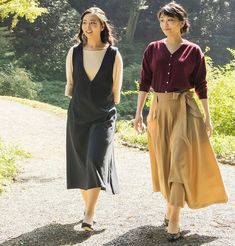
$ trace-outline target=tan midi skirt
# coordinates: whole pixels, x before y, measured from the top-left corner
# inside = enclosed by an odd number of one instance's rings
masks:
[[[183,185],[185,193],[185,201],[190,208],[201,208],[216,203],[225,203],[228,199],[216,159],[208,138],[204,122],[201,114],[191,91],[187,91],[180,93],[176,92],[168,93],[155,93],[147,120],[148,140],[150,156],[153,190],[155,192],[161,192],[167,201],[169,202],[172,183],[178,183]],[[171,205],[177,206],[176,203]]]

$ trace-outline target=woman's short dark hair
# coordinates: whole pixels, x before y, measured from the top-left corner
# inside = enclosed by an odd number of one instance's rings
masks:
[[[158,19],[160,19],[161,15],[167,15],[165,16],[175,17],[179,19],[181,21],[185,21],[185,23],[183,27],[181,29],[181,34],[187,33],[189,29],[190,26],[188,18],[188,15],[185,9],[179,4],[174,1],[171,2],[162,7],[161,8],[158,12],[157,15]]]
[[[116,39],[114,33],[113,34],[114,28],[107,18],[105,12],[99,8],[97,7],[91,7],[83,12],[81,16],[81,20],[79,30],[79,32],[76,37],[75,37],[78,42],[84,44],[82,45],[86,44],[87,40],[83,32],[82,27],[83,17],[84,19],[85,15],[90,14],[96,15],[100,21],[100,22],[104,27],[104,28],[101,32],[101,41],[104,43],[110,43],[112,46],[116,41]]]

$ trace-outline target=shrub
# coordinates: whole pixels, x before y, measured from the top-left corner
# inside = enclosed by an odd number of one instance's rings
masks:
[[[119,114],[121,117],[122,118],[128,119],[129,118],[133,118],[133,117],[135,114],[136,109],[137,97],[138,92],[132,91],[125,91],[127,92],[122,92],[121,97],[121,103],[117,105],[117,110]]]
[[[24,69],[22,68],[15,67],[11,64],[6,70],[2,71],[0,71],[0,95],[8,96],[12,96],[31,99],[35,99],[37,98],[37,94],[40,88],[40,83],[36,83],[32,81],[31,76],[31,74]]]
[[[216,154],[220,157],[228,157],[235,158],[235,136],[231,136],[219,135],[214,134],[211,139],[211,143]]]
[[[130,144],[130,145],[144,149],[147,149],[147,133],[145,132],[142,134],[137,134],[134,128],[133,127],[133,120],[131,121],[121,120],[117,122],[116,126],[116,130],[117,134],[120,138],[122,140],[126,143]]]
[[[124,68],[123,73],[123,84],[122,89],[123,91],[136,90],[136,81],[138,81],[140,77],[141,65],[137,63],[134,63]]]
[[[49,80],[51,81],[43,81],[42,83],[42,87],[38,95],[39,99],[39,101],[45,102],[53,105],[58,106],[62,108],[67,109],[69,104],[69,98],[64,96],[65,87],[65,83],[64,81],[60,81],[54,80],[56,81]]]
[[[6,145],[0,138],[0,193],[3,189],[2,182],[7,179],[12,179],[15,177],[17,169],[16,166],[16,159],[17,157],[30,158],[31,156],[31,154],[22,150],[18,145],[14,146]]]
[[[222,67],[213,67],[213,64],[210,58],[207,58],[208,77],[207,75],[208,82],[209,92],[208,91],[211,116],[214,128],[214,131],[218,134],[228,135],[235,136],[235,109],[234,105],[235,97],[235,72],[234,68],[235,58],[228,64]]]

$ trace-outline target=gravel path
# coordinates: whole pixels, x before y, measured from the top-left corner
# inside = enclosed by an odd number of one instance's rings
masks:
[[[65,245],[102,245],[106,246],[117,245],[123,246],[128,245],[138,246],[173,245],[235,245],[235,186],[234,182],[235,172],[234,166],[220,165],[221,171],[230,196],[229,204],[215,205],[207,208],[197,210],[183,209],[181,228],[185,236],[177,243],[167,243],[164,230],[161,226],[164,215],[164,209],[165,203],[160,194],[151,193],[150,167],[148,153],[122,146],[116,141],[116,161],[122,192],[118,195],[112,196],[102,192],[98,203],[96,215],[97,229],[94,233],[85,233],[81,231],[79,222],[82,217],[83,209],[80,195],[78,190],[66,190],[65,183],[65,133],[66,119],[49,112],[43,111],[16,103],[0,99],[0,135],[3,140],[9,143],[19,144],[23,149],[32,153],[33,158],[18,162],[20,172],[16,182],[7,186],[6,191],[0,195],[0,246],[14,245],[25,245],[29,246],[40,245],[50,246]]]

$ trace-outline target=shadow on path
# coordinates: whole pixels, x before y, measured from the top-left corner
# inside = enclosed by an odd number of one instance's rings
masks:
[[[16,238],[11,239],[0,244],[0,246],[17,246],[21,245],[34,246],[49,246],[68,245],[72,245],[80,243],[90,238],[92,235],[99,234],[105,231],[105,229],[92,232],[90,232],[78,231],[74,230],[74,226],[78,225],[80,222],[76,222],[78,223],[66,224],[65,225],[59,224],[49,224],[49,225],[38,228],[30,232],[23,234]]]
[[[217,237],[205,236],[196,234],[186,235],[191,231],[187,230],[182,231],[182,238],[175,242],[173,242],[169,243],[166,238],[166,232],[163,226],[156,227],[152,226],[142,226],[131,230],[115,239],[103,245],[104,246],[140,246],[173,245],[178,245],[180,246],[185,245],[196,246],[203,245],[203,244],[211,242],[217,239]]]

